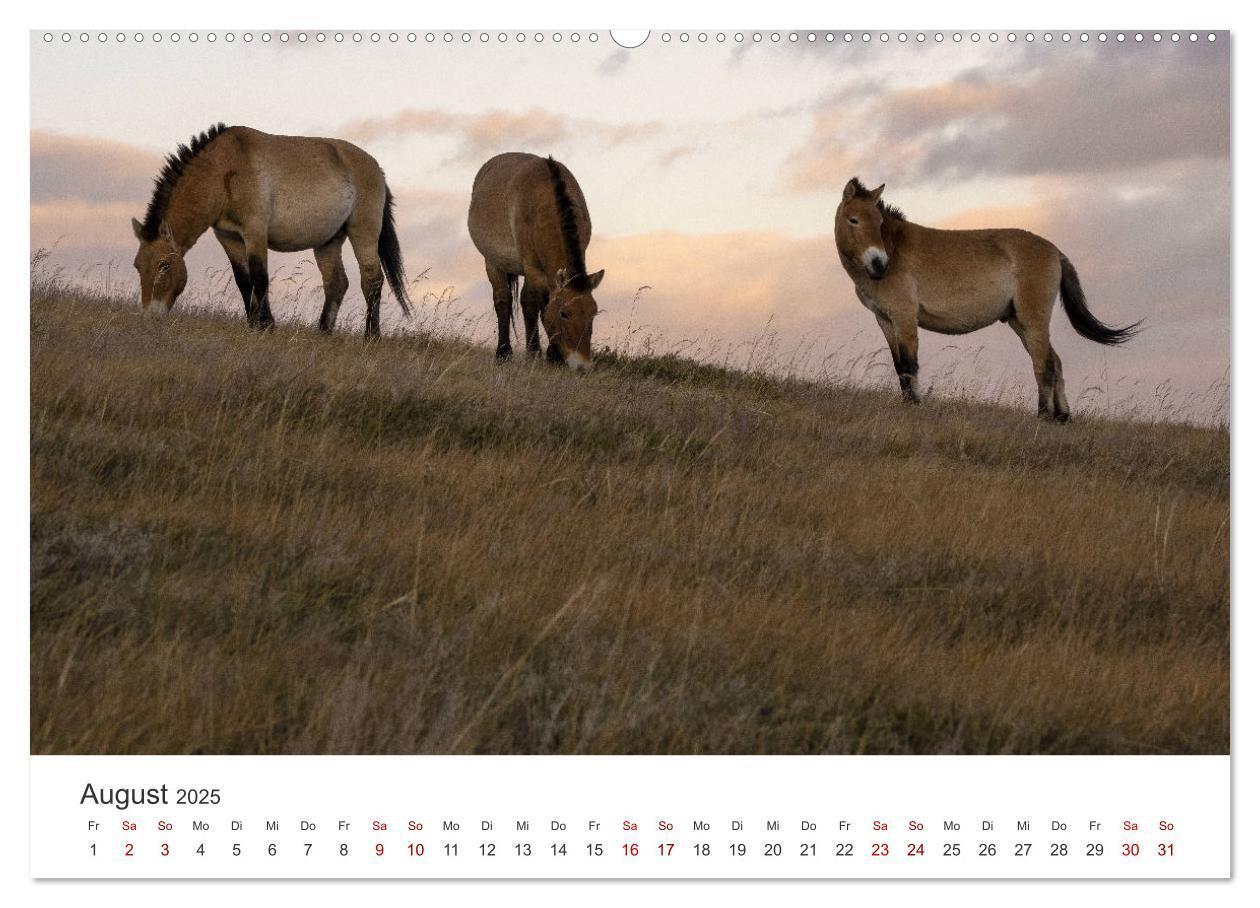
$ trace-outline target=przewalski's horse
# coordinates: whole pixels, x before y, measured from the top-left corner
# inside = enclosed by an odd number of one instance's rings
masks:
[[[141,282],[141,306],[171,308],[187,281],[184,255],[207,230],[212,230],[228,257],[250,324],[266,328],[274,323],[268,300],[267,250],[289,252],[312,249],[324,284],[325,298],[319,328],[331,332],[349,282],[342,263],[342,245],[348,237],[360,267],[362,288],[367,304],[366,335],[378,337],[381,288],[386,279],[405,314],[410,314],[405,272],[393,219],[393,199],[379,164],[358,146],[335,139],[272,135],[244,127],[226,127],[220,123],[190,140],[165,159],[143,222],[132,219],[133,231],[140,244],[135,263]]]
[[[592,326],[598,308],[592,295],[605,272],[587,273],[584,254],[591,237],[591,222],[583,193],[569,169],[553,159],[524,153],[503,153],[492,158],[481,167],[474,180],[468,222],[472,242],[484,258],[498,321],[497,357],[504,360],[512,355],[509,331],[518,278],[525,277],[520,297],[528,353],[536,356],[540,350],[538,323],[540,315],[549,340],[547,360],[564,363],[580,371],[590,367]]]
[[[833,223],[835,239],[842,265],[854,282],[858,298],[875,315],[889,345],[904,398],[918,403],[918,328],[946,334],[964,334],[1000,321],[1008,323],[1019,337],[1031,359],[1039,394],[1039,415],[1066,423],[1070,418],[1061,363],[1050,342],[1050,320],[1056,295],[1061,296],[1070,324],[1083,337],[1105,345],[1121,345],[1135,334],[1141,322],[1121,328],[1107,327],[1090,312],[1074,266],[1052,243],[1027,231],[1014,229],[944,230],[925,227],[908,221],[899,209],[882,202],[883,185],[869,192],[855,176],[847,183]]]

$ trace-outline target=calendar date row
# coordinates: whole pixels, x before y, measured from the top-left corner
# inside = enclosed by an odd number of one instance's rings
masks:
[[[1166,858],[1176,857],[1176,841],[1143,842],[1138,840],[1111,842],[954,841],[786,842],[781,841],[675,842],[622,842],[446,841],[427,843],[419,840],[357,843],[348,841],[317,842],[309,841],[228,842],[199,840],[182,843],[167,841],[123,841],[113,846],[113,855],[127,859],[142,857],[174,857],[178,851],[198,857],[214,856],[240,858],[248,854],[273,858],[352,857],[385,858],[391,856],[457,858],[469,856],[482,859],[547,857],[562,858],[577,854],[592,858],[619,857],[632,859],[646,856],[669,858],[681,855],[703,859],[713,856],[779,858],[784,856],[887,859],[895,858],[922,859],[936,854],[943,858],[959,858],[969,854],[979,858],[1073,857],[1100,858],[1110,855],[1135,859],[1145,854]],[[110,854],[103,844],[93,841],[87,844],[93,858]]]

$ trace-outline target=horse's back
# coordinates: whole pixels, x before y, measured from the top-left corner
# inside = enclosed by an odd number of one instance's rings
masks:
[[[234,134],[246,159],[255,167],[266,173],[288,177],[297,173],[309,183],[330,180],[352,179],[362,187],[383,190],[384,180],[383,172],[374,157],[360,147],[342,139],[318,137],[279,135],[266,133],[246,127],[232,127],[227,131]]]
[[[1019,228],[943,229],[917,226],[919,234],[915,245],[926,253],[935,257],[965,255],[970,261],[1022,263],[1058,261],[1059,250],[1052,242],[1033,232]]]
[[[531,247],[536,247],[541,240],[535,233],[555,234],[557,242],[559,238],[557,206],[547,159],[530,153],[508,152],[491,157],[478,171],[473,181],[468,220],[469,232],[475,246],[491,266],[507,273],[520,274],[526,271]],[[559,164],[568,194],[573,201],[583,244],[590,242],[590,221],[583,195],[575,177],[563,164]]]
[[[1030,276],[1058,279],[1060,252],[1054,244],[1037,234],[1018,228],[994,228],[957,230],[930,228],[914,224],[914,229],[906,232],[905,257],[912,266],[921,285],[941,284],[937,291],[976,284],[994,288],[999,295],[1013,292],[1016,283]]]
[[[321,246],[356,216],[377,221],[383,212],[386,188],[383,173],[373,156],[352,143],[333,138],[275,135],[244,127],[233,127],[227,131],[233,135],[240,160],[233,181],[233,196],[250,196],[245,202],[267,212],[269,246],[280,251],[291,251]]]
[[[528,174],[531,168],[545,167],[545,160],[538,155],[521,152],[505,152],[494,156],[485,162],[479,169],[474,179],[473,187],[474,199],[479,194],[505,192],[523,174]]]

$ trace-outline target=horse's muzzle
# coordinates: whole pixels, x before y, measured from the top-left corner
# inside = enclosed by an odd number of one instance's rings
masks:
[[[886,275],[888,268],[888,257],[885,251],[871,245],[862,255],[862,263],[867,274],[872,280],[880,280]]]
[[[564,364],[565,359],[557,343],[552,343],[548,345],[546,352],[546,362],[558,365]]]

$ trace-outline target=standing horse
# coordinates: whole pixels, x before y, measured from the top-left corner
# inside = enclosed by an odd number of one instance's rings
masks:
[[[581,371],[590,367],[592,324],[598,308],[592,294],[601,281],[605,272],[587,273],[584,254],[591,237],[591,222],[583,193],[569,169],[553,159],[524,153],[503,153],[492,158],[481,167],[474,179],[468,221],[470,236],[485,262],[498,322],[497,358],[504,360],[512,355],[509,330],[518,277],[525,277],[520,302],[526,333],[526,349],[532,357],[540,352],[538,325],[540,315],[549,340],[547,359]]]
[[[386,279],[404,313],[410,314],[405,272],[394,224],[392,197],[379,164],[358,146],[336,139],[271,135],[245,127],[225,127],[221,122],[177,148],[161,170],[143,222],[132,219],[133,232],[141,244],[134,264],[140,276],[142,308],[156,305],[169,312],[188,279],[183,255],[210,229],[227,254],[250,324],[266,329],[274,323],[268,300],[267,250],[289,252],[312,249],[324,284],[325,300],[318,326],[326,332],[332,331],[349,282],[342,263],[342,246],[348,237],[360,268],[362,290],[367,303],[366,335],[379,336],[381,286]]]
[[[859,300],[874,313],[887,341],[905,399],[918,403],[918,328],[946,334],[964,334],[1000,321],[1010,324],[1031,358],[1039,394],[1039,416],[1065,422],[1070,419],[1060,358],[1051,346],[1049,324],[1056,295],[1061,297],[1071,326],[1083,337],[1104,345],[1121,345],[1135,334],[1140,323],[1121,328],[1107,327],[1090,312],[1074,266],[1052,243],[1024,229],[945,230],[929,228],[908,221],[900,210],[881,201],[883,186],[868,191],[855,176],[846,186],[834,221],[834,235],[842,265],[853,281]]]

